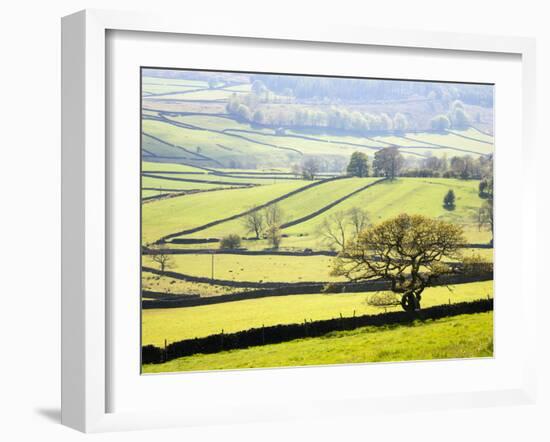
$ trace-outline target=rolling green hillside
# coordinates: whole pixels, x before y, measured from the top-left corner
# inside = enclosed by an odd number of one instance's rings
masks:
[[[283,239],[283,247],[319,247],[317,231],[324,220],[339,211],[344,211],[357,207],[367,211],[372,223],[377,223],[401,213],[416,213],[453,222],[462,225],[469,242],[475,243],[486,242],[491,238],[489,232],[478,228],[477,221],[478,211],[484,200],[478,197],[478,181],[435,178],[400,178],[396,180],[381,182],[345,200],[322,214],[302,223],[283,229],[284,234],[289,236]],[[351,178],[324,183],[280,202],[279,205],[284,214],[285,222],[293,220],[313,212],[333,201],[375,179],[371,178]],[[184,236],[192,238],[218,238],[229,233],[236,233],[242,236],[247,235],[241,218]],[[450,211],[443,207],[443,197],[450,188],[456,193],[456,208]],[[196,199],[208,199],[210,196],[205,195]]]
[[[283,343],[230,351],[207,355],[197,355],[173,360],[163,364],[143,365],[143,372],[148,373],[253,368],[290,366],[338,364],[422,360],[456,358],[493,357],[493,312],[470,315],[465,315],[428,322],[415,322],[412,326],[400,327],[366,327],[351,331],[334,332],[322,337],[297,340]]]
[[[307,182],[296,180],[291,180],[267,186],[259,186],[251,188],[233,189],[222,192],[201,193],[189,195],[184,197],[158,201],[144,205],[142,209],[142,240],[144,244],[157,240],[164,236],[181,230],[199,226],[218,219],[240,213],[244,211],[251,206],[264,203],[307,185]]]
[[[223,329],[226,334],[251,328],[279,324],[299,323],[308,320],[330,319],[338,316],[351,317],[355,311],[356,315],[373,314],[385,311],[369,305],[365,302],[370,294],[362,293],[342,294],[294,295],[263,298],[192,307],[161,309],[143,309],[142,337],[144,345],[151,344],[162,346],[165,338],[169,343],[185,339],[206,336],[219,333]],[[427,307],[450,302],[454,303],[471,301],[493,295],[493,281],[470,283],[451,286],[451,290],[445,287],[430,287],[423,295],[423,306]],[[395,307],[388,310],[397,310],[401,308]]]
[[[377,180],[377,178],[348,178],[327,182],[311,188],[282,201],[278,205],[282,211],[284,222],[292,221],[310,214],[318,210],[331,203],[335,200],[343,197]],[[221,237],[229,233],[236,233],[242,236],[251,236],[246,232],[242,218],[225,223],[220,224],[188,236],[197,238],[208,237]]]
[[[435,218],[441,219],[463,225],[471,242],[479,238],[478,233],[477,218],[478,210],[484,201],[478,196],[478,181],[474,180],[466,181],[462,180],[435,178],[400,178],[394,181],[386,181],[372,187],[341,203],[318,218],[314,218],[301,224],[285,229],[285,233],[292,235],[306,234],[313,235],[325,216],[329,216],[338,210],[347,210],[352,207],[359,207],[364,209],[369,213],[371,222],[376,223],[397,215],[401,213],[420,214]],[[449,211],[444,208],[442,202],[444,195],[449,189],[453,189],[456,195],[456,210]]]

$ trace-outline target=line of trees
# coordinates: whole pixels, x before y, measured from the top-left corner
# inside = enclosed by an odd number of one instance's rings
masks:
[[[247,214],[243,218],[242,223],[247,233],[253,234],[256,240],[257,239],[265,238],[275,250],[279,248],[282,240],[281,226],[284,222],[284,212],[278,204],[273,204],[261,209],[255,207],[251,207]]]
[[[392,116],[387,113],[374,114],[365,112],[353,111],[343,108],[334,106],[327,110],[303,106],[282,107],[271,110],[262,107],[260,103],[265,102],[264,95],[252,94],[233,94],[228,100],[226,111],[239,119],[247,122],[270,126],[328,128],[350,131],[364,134],[373,131],[385,131],[403,132],[413,127],[404,113],[397,112]]]
[[[398,80],[361,79],[276,75],[257,74],[251,77],[252,84],[259,82],[267,89],[282,95],[292,95],[302,100],[317,101],[321,102],[326,99],[352,102],[379,101],[417,99],[426,99],[448,104],[455,100],[461,100],[469,104],[484,106],[493,106],[493,90],[491,86],[465,84],[452,84]]]
[[[460,155],[449,157],[445,155],[440,157],[436,156],[429,156],[425,158],[414,158],[410,157],[405,159],[400,170],[400,175],[410,177],[436,177],[466,179],[483,179],[492,170],[493,164],[493,159],[492,155],[480,156],[476,158],[470,155]]]
[[[379,176],[394,179],[399,176],[408,177],[435,177],[464,179],[484,179],[479,186],[486,186],[479,191],[481,197],[483,192],[488,192],[488,180],[483,178],[492,173],[493,161],[492,155],[476,157],[469,155],[457,155],[449,158],[446,154],[442,156],[412,157],[404,157],[396,146],[388,146],[375,152],[372,159],[363,152],[357,151],[352,154],[347,164],[341,157],[335,157],[330,160],[324,157],[316,156],[304,156],[301,162],[292,164],[291,171],[296,176],[308,180],[314,180],[323,172],[333,172],[340,173],[344,171],[347,175],[359,177]]]

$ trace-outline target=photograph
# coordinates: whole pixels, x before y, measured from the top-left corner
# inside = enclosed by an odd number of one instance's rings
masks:
[[[141,324],[130,324],[141,329],[141,374],[480,358],[494,357],[493,291],[494,222],[493,218],[494,106],[495,84],[416,79],[330,76],[305,73],[219,71],[154,66],[140,68],[141,96],[141,189],[141,262]]]

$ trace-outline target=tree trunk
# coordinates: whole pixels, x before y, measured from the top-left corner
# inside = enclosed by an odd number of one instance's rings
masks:
[[[415,311],[420,310],[420,301],[421,297],[419,292],[417,295],[414,291],[410,291],[412,292],[407,292],[402,296],[401,303],[402,308],[406,311],[411,312]]]

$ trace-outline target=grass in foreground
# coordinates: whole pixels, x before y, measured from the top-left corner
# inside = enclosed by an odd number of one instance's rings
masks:
[[[142,314],[142,345],[152,344],[158,346],[163,346],[165,338],[169,343],[185,339],[206,336],[218,333],[223,329],[226,334],[257,327],[281,324],[299,323],[305,320],[318,320],[335,318],[341,314],[345,317],[352,317],[355,310],[356,315],[377,314],[385,310],[367,305],[366,300],[370,293],[344,293],[342,294],[327,294],[295,295],[254,299],[191,307],[160,309],[143,309]],[[450,302],[455,303],[474,300],[493,295],[493,281],[451,285],[452,292],[445,287],[432,287],[425,290],[421,306],[428,307]],[[401,310],[399,306],[387,310]]]
[[[202,354],[176,359],[163,364],[143,365],[143,373],[150,373],[251,368],[257,368],[375,362],[387,362],[457,358],[493,357],[493,312],[488,312],[429,321],[423,323],[418,321],[410,325],[389,326],[380,328],[366,327],[351,331],[334,332],[322,337],[297,340],[289,342],[207,355]]]

